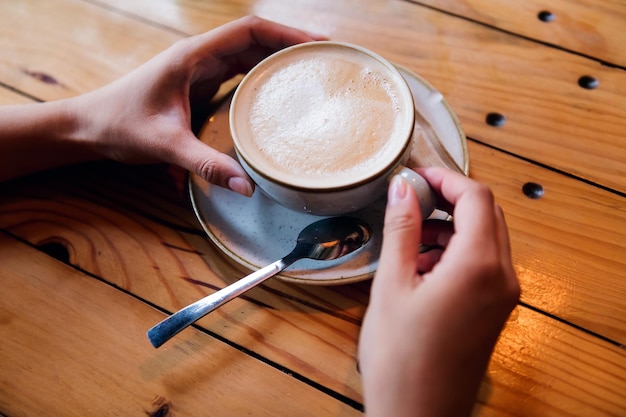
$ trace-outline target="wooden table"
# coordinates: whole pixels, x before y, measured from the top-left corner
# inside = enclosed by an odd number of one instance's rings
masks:
[[[626,3],[606,0],[552,1],[548,9],[540,1],[368,0],[222,0],[24,0],[0,2],[0,104],[53,100],[86,92],[116,79],[177,40],[251,13],[364,46],[422,75],[444,94],[458,115],[467,134],[470,154],[470,176],[491,186],[509,221],[515,267],[524,293],[497,345],[476,406],[476,416],[626,416],[626,191]],[[28,177],[0,185],[0,414],[7,416],[136,415],[165,416],[339,416],[362,415],[362,391],[355,363],[359,328],[368,299],[369,282],[334,287],[300,286],[273,280],[209,315],[159,350],[150,346],[144,332],[168,314],[242,275],[206,239],[191,209],[185,188],[186,174],[173,167],[93,163]]]

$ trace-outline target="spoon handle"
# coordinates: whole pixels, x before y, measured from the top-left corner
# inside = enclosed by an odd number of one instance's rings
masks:
[[[150,329],[147,333],[148,338],[155,348],[159,347],[182,330],[212,311],[236,297],[280,272],[292,263],[290,259],[284,258],[273,263],[229,285],[218,291],[195,302],[173,314]]]

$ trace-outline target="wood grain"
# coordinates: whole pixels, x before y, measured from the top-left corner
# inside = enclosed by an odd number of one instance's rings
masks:
[[[0,411],[9,415],[103,415],[157,412],[167,406],[176,415],[203,415],[209,397],[212,411],[221,415],[359,415],[354,409],[196,330],[189,329],[179,335],[175,343],[158,350],[152,349],[144,337],[144,328],[163,316],[138,300],[103,283],[90,278],[0,233],[0,259],[4,267],[0,272],[6,295],[0,301],[0,328],[5,336],[0,347],[0,361],[3,371],[0,375]],[[626,403],[626,351],[520,306],[513,314],[497,347],[479,398],[476,416],[505,416],[513,406],[520,416],[560,416],[620,416]],[[26,254],[32,263],[27,265],[20,261]],[[292,332],[292,344],[300,339]]]
[[[536,43],[521,36],[491,29],[482,25],[404,1],[376,2],[321,2],[314,0],[300,0],[289,8],[277,0],[241,2],[232,7],[230,2],[214,1],[199,6],[199,2],[189,1],[180,3],[180,19],[173,19],[158,8],[148,8],[146,0],[135,2],[107,0],[114,7],[142,15],[160,24],[171,25],[176,29],[188,33],[198,33],[250,12],[283,23],[328,35],[333,39],[361,44],[422,75],[444,94],[460,117],[468,136],[502,149],[624,193],[626,188],[626,139],[622,134],[626,117],[626,74],[623,70],[605,66],[594,60]],[[507,125],[498,129],[485,124],[486,115],[494,111],[507,117]],[[601,86],[594,90],[585,90],[577,84],[582,75],[591,75],[599,80]],[[616,47],[621,48],[620,38],[616,38]]]
[[[438,2],[446,13],[405,1],[292,1],[288,7],[280,1],[50,0],[0,3],[0,87],[0,104],[57,99],[87,91],[121,76],[176,40],[251,13],[363,45],[423,75],[446,95],[470,136],[471,176],[491,186],[506,214],[510,230],[515,267],[522,284],[522,305],[515,311],[497,347],[479,399],[477,416],[626,416],[626,346],[626,285],[624,281],[626,236],[626,144],[624,140],[626,76],[621,69],[599,65],[584,48],[604,44],[603,54],[624,43],[610,24],[585,27],[590,39],[566,39],[566,34],[603,15],[606,23],[620,20],[620,2],[551,2],[557,21],[521,28],[536,12],[537,2],[502,2],[489,12],[490,3],[477,1]],[[219,415],[354,415],[362,399],[356,361],[358,330],[368,300],[369,282],[331,288],[298,286],[274,280],[254,290],[199,322],[209,335],[190,329],[156,352],[146,343],[145,330],[164,317],[141,300],[171,312],[229,283],[245,272],[227,262],[205,239],[190,208],[185,189],[185,172],[167,166],[133,167],[104,163],[61,169],[0,185],[0,228],[42,250],[38,251],[0,232],[0,274],[4,290],[0,304],[0,415],[148,414],[169,403],[172,415],[205,415],[208,403]],[[520,191],[527,181],[543,185],[544,197],[532,201]],[[584,73],[599,77],[600,88],[583,91],[576,82]],[[486,125],[485,114],[495,111],[506,115],[507,123],[499,129]],[[467,20],[465,16],[498,27],[508,32]],[[40,251],[72,263],[72,269]],[[525,30],[535,33],[542,43],[534,42]]]
[[[181,35],[140,23],[128,17],[87,2],[78,0],[47,1],[43,0],[30,0],[23,2],[1,2],[0,7],[0,47],[3,59],[0,63],[0,81],[17,89],[45,101],[73,96],[99,87],[120,77],[147,60],[182,37]]]
[[[0,88],[0,105],[23,104],[29,103],[33,101],[11,90],[4,88]]]
[[[608,0],[553,0],[548,3],[534,0],[520,2],[472,0],[436,0],[416,0],[415,3],[430,6],[443,11],[481,22],[489,26],[524,36],[611,64],[626,68],[626,53],[623,46],[626,42],[626,35],[623,28],[626,17],[626,6],[624,2]],[[551,13],[551,21],[543,21],[538,16],[543,12]]]
[[[117,176],[117,185],[106,188],[139,200],[149,201],[157,208],[143,207],[152,210],[144,216],[136,213],[142,206],[129,209],[107,199],[105,188],[98,186],[99,178],[114,178],[115,174],[105,164],[93,166],[93,171],[82,168],[61,170],[56,178],[50,173],[32,177],[6,186],[0,198],[1,227],[41,248],[62,247],[66,249],[71,263],[119,287],[172,312],[242,276],[243,272],[232,267],[205,239],[184,225],[193,215],[191,209],[179,210],[181,220],[177,224],[159,220],[162,216],[158,196],[153,196],[139,185],[122,190],[142,178],[159,178],[155,174],[132,178],[128,175]],[[284,284],[276,287],[262,287],[249,292],[244,298],[235,300],[201,321],[202,325],[239,345],[244,346],[347,396],[358,399],[360,382],[356,370],[356,349],[354,343],[359,331],[359,322],[353,318],[362,315],[365,303],[349,291],[335,293],[324,288],[306,290]],[[90,188],[103,195],[91,202]],[[13,188],[17,198],[11,204],[9,188]],[[334,361],[319,361],[319,357],[334,357]],[[158,181],[164,191],[167,181]],[[294,334],[298,334],[298,343],[294,344]],[[188,241],[194,241],[198,246],[190,246]]]
[[[36,176],[4,186],[0,203],[0,226],[38,246],[53,243],[67,247],[73,264],[172,312],[226,284],[244,273],[229,264],[200,234],[189,227],[193,222],[192,214],[183,201],[176,203],[177,186],[166,187],[168,170],[101,164]],[[618,255],[623,245],[623,209],[614,195],[472,143],[470,149],[478,158],[471,171],[476,178],[491,185],[509,220],[516,269],[522,282],[524,302],[621,343],[626,336],[624,284],[621,275],[624,260]],[[357,401],[361,399],[356,363],[356,343],[360,321],[367,302],[367,284],[334,288],[304,287],[273,281],[232,302],[198,323],[213,332]],[[546,196],[538,201],[530,200],[520,192],[524,180],[540,181],[546,188]],[[577,255],[576,263],[570,263],[570,247],[585,239],[587,244]],[[515,182],[502,177],[502,172],[523,172],[527,177]],[[141,181],[161,183],[161,197]],[[107,198],[108,189],[126,198]],[[527,215],[530,210],[537,211],[537,219]],[[332,361],[319,361],[319,357],[333,357]],[[580,195],[594,197],[592,204]],[[583,211],[567,210],[582,205]],[[178,216],[178,223],[167,220]],[[551,224],[550,231],[540,225]],[[597,228],[601,233],[590,233]]]
[[[290,415],[317,416],[362,415],[357,410],[310,386],[222,342],[193,329],[182,332],[176,344],[157,350],[153,349],[145,337],[146,327],[163,318],[162,314],[138,300],[108,285],[88,277],[42,253],[0,232],[0,273],[4,296],[0,298],[0,329],[2,336],[0,347],[0,411],[8,416],[45,415],[68,416],[153,415],[205,416],[209,407],[211,415],[245,415],[268,416]],[[29,265],[23,262],[24,257],[30,259]]]
[[[476,415],[493,417],[518,416],[623,416],[626,412],[626,350],[599,340],[595,337],[524,308],[517,308],[512,315],[493,354],[486,380],[480,394]]]
[[[626,206],[623,198],[543,168],[507,156],[470,141],[469,147],[472,158],[471,176],[491,187],[504,210],[509,227],[515,268],[522,285],[522,300],[540,309],[626,345],[626,283],[623,278],[626,270],[626,260],[623,255],[626,244]],[[532,199],[523,194],[523,185],[530,182],[542,185],[544,194],[540,199]]]

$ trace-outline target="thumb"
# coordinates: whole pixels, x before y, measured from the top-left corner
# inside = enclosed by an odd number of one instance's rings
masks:
[[[211,183],[231,190],[247,197],[251,196],[254,190],[254,184],[238,162],[233,158],[210,147],[193,136],[191,139],[181,141],[175,152],[171,162],[199,175],[207,181]]]
[[[422,219],[417,196],[410,185],[399,176],[395,176],[391,182],[388,193],[388,199],[384,222],[383,241],[378,271],[375,284],[391,287],[400,287],[413,286],[417,272],[419,247],[421,239]]]

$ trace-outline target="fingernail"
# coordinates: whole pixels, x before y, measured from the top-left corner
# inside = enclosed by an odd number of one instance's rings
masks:
[[[407,189],[408,185],[401,177],[396,175],[392,178],[388,194],[388,203],[393,204],[402,200],[406,197],[407,193]]]
[[[229,189],[244,196],[249,197],[253,195],[253,190],[251,184],[246,180],[242,178],[238,177],[231,177],[228,182]]]

